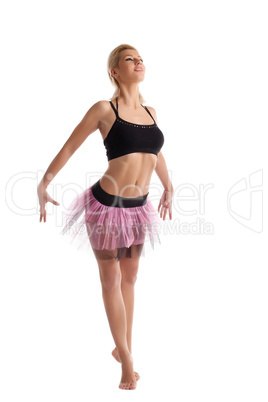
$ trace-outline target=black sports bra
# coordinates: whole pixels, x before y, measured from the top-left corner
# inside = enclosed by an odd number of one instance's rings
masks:
[[[142,105],[153,119],[154,123],[149,125],[144,125],[131,123],[120,118],[118,114],[118,102],[116,97],[117,110],[111,101],[109,101],[116,115],[116,119],[108,134],[103,142],[106,149],[106,155],[109,160],[128,154],[137,152],[152,153],[158,156],[158,154],[164,143],[164,136],[147,107]]]

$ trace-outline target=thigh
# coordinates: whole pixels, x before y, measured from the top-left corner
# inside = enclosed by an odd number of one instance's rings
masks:
[[[129,247],[123,247],[119,249],[118,250],[118,255],[121,256],[120,261],[123,259],[125,260],[129,259],[133,259],[138,260],[141,256],[144,245],[145,244],[141,244],[135,245],[134,244]]]
[[[125,281],[132,283],[135,283],[137,277],[139,265],[140,257],[143,248],[143,244],[139,244],[141,245],[133,245],[128,249],[128,253],[125,253],[125,255],[120,261],[120,268],[122,276],[122,280]]]
[[[113,250],[103,249],[100,250],[96,249],[92,246],[92,249],[97,260],[114,260],[118,261],[134,259],[135,260],[139,260],[140,257],[143,249],[144,244],[140,244],[136,245],[132,245],[129,247],[125,247],[117,248]]]
[[[96,249],[92,246],[92,249],[96,258],[98,262],[101,261],[117,261],[117,253],[118,255],[117,249],[113,250],[104,249],[100,250]]]
[[[118,260],[115,258],[110,250],[99,250],[93,249],[97,262],[99,270],[100,278],[103,287],[110,290],[115,287],[120,286],[122,276]]]

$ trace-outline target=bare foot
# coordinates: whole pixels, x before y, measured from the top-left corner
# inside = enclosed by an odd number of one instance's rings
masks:
[[[115,359],[120,363],[121,363],[121,361],[116,347],[115,347],[111,354],[112,354]],[[134,370],[134,373],[137,381],[138,380],[140,379],[140,375],[136,372]]]
[[[123,360],[121,358],[122,364],[122,375],[119,387],[121,389],[131,390],[136,389],[137,383],[133,369],[133,359],[130,353],[127,357],[126,355]]]

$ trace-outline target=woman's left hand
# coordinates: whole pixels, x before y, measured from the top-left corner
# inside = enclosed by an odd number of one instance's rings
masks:
[[[158,212],[160,211],[160,216],[162,219],[162,216],[164,221],[167,213],[168,210],[169,212],[169,218],[172,219],[172,203],[173,191],[168,190],[164,190],[158,206]],[[160,207],[161,208],[161,212],[160,209]]]

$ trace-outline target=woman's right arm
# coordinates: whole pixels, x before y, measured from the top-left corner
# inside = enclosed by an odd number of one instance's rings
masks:
[[[38,186],[37,192],[38,194],[40,206],[40,223],[44,217],[44,222],[46,222],[46,215],[45,206],[46,202],[51,202],[56,205],[59,205],[59,203],[51,198],[48,194],[46,189],[49,184],[58,173],[63,167],[78,148],[79,148],[89,135],[96,131],[99,127],[100,122],[103,111],[103,105],[101,100],[92,106],[87,112],[79,124],[75,128],[70,136],[59,152],[51,162]]]

